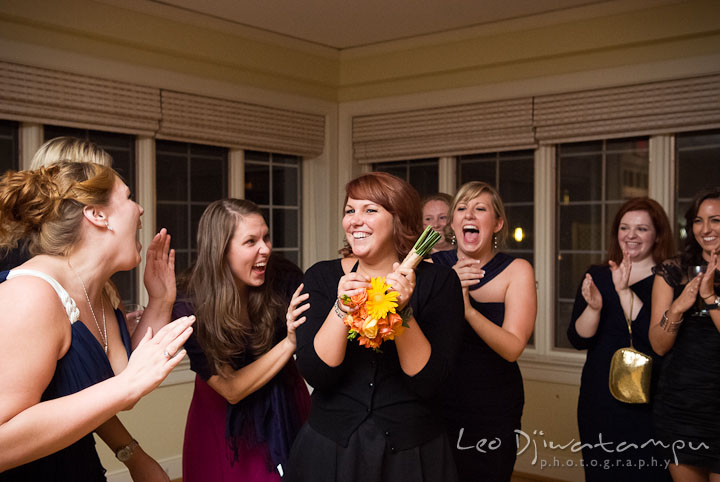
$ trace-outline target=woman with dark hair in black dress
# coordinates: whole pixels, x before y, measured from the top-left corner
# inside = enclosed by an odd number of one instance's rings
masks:
[[[682,255],[666,260],[655,268],[656,273],[652,294],[652,310],[650,340],[655,351],[666,356],[658,387],[653,413],[656,434],[665,442],[665,456],[671,460],[670,471],[675,481],[720,481],[720,312],[718,308],[720,288],[718,272],[720,249],[720,187],[698,193],[686,213],[686,239]]]

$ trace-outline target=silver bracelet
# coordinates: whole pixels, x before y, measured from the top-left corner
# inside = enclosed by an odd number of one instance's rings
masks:
[[[680,326],[684,320],[684,318],[674,322],[669,321],[667,315],[669,310],[666,310],[664,313],[660,322],[660,327],[664,329],[667,333],[676,333],[679,329]]]
[[[339,299],[336,299],[335,304],[333,305],[335,313],[340,319],[344,319],[346,317],[346,313],[340,308],[339,303],[340,303]]]

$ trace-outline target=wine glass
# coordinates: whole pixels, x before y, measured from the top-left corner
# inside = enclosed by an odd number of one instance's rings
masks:
[[[125,305],[126,315],[126,319],[128,330],[131,336],[132,336],[134,332],[141,320],[145,308],[146,307],[140,304],[133,303]]]
[[[691,309],[690,315],[703,316],[709,316],[708,312],[705,308],[705,304],[699,295],[699,291],[695,303]],[[699,265],[692,265],[688,267],[688,282],[692,281],[698,274],[705,272],[707,266]]]

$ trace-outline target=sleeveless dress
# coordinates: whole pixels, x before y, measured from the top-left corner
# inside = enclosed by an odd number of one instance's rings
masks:
[[[518,363],[506,361],[488,346],[466,321],[464,325],[463,339],[455,368],[446,383],[443,393],[443,415],[461,481],[510,481],[516,457],[517,446],[515,430],[520,430],[524,399],[523,382]],[[515,258],[504,253],[498,253],[482,268],[486,273],[479,283],[470,287],[471,291],[478,289],[491,281],[505,269]],[[472,307],[498,326],[503,326],[505,307],[503,302],[480,303],[469,297]],[[432,256],[433,262],[452,267],[458,262],[456,250],[436,252]]]
[[[720,334],[710,317],[691,314],[691,310],[684,314],[684,321],[680,327],[673,348],[666,354],[663,370],[660,377],[653,413],[656,433],[663,442],[664,455],[673,462],[701,467],[720,474]],[[663,278],[674,289],[674,298],[678,297],[687,283],[687,269],[679,258],[674,258],[660,264],[654,268],[655,273]],[[717,273],[715,279],[715,294],[719,292]]]
[[[114,376],[113,370],[102,346],[82,322],[78,323],[79,312],[74,301],[58,282],[42,272],[24,269],[0,272],[0,282],[20,276],[33,276],[43,279],[52,285],[65,307],[71,326],[71,344],[65,355],[58,361],[54,375],[50,383],[42,395],[41,401],[51,400],[75,393]],[[101,464],[95,448],[94,436],[90,433],[73,444],[53,454],[4,472],[0,473],[0,482],[17,481],[67,482],[82,481],[87,482],[105,481],[105,470]],[[130,338],[122,312],[116,308],[115,312],[123,344],[129,357],[131,351]]]
[[[571,320],[567,333],[569,340],[577,350],[588,350],[582,374],[577,413],[586,481],[603,481],[607,480],[640,482],[670,481],[670,475],[653,443],[647,443],[654,440],[652,417],[652,404],[655,400],[657,381],[662,370],[663,357],[658,356],[652,349],[648,335],[650,320],[651,295],[654,276],[649,276],[632,284],[630,288],[642,302],[643,306],[632,323],[633,347],[653,358],[650,404],[629,404],[618,401],[610,393],[608,381],[611,358],[618,349],[629,346],[630,337],[624,312],[615,288],[609,266],[591,266],[588,271],[601,295],[603,303],[597,332],[591,338],[584,338],[577,333],[576,322],[587,306],[580,287],[577,292]],[[622,442],[630,448],[612,453],[595,444],[610,441],[613,452]]]

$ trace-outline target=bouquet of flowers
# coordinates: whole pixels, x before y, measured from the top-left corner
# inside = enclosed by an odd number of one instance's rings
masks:
[[[408,325],[409,313],[404,318],[401,313],[396,312],[398,292],[391,290],[384,277],[371,278],[371,287],[359,294],[352,297],[343,296],[342,303],[356,309],[345,316],[343,321],[349,328],[348,339],[353,340],[359,337],[359,344],[379,352],[379,348],[384,340],[394,340],[395,336],[400,336]],[[400,266],[415,269],[423,258],[440,239],[440,235],[428,226],[417,241],[414,247],[403,261]]]

